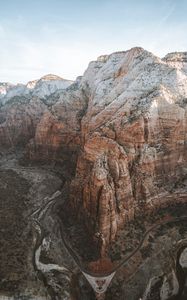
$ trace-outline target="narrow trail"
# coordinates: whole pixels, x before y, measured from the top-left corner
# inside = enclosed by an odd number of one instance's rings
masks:
[[[104,272],[94,272],[87,270],[81,261],[77,254],[67,241],[65,236],[65,232],[62,220],[56,214],[55,216],[59,224],[61,238],[64,245],[66,249],[74,261],[77,266],[87,279],[96,293],[101,294],[105,292],[109,285],[116,272],[123,266],[127,264],[128,262],[141,248],[148,235],[153,231],[158,228],[165,225],[181,221],[187,221],[187,216],[176,217],[176,218],[171,217],[161,221],[159,221],[148,229],[144,234],[138,246],[126,257],[117,265],[113,267],[110,271]],[[44,264],[39,261],[42,244],[44,239],[44,234],[42,229],[38,221],[36,226],[37,232],[37,236],[36,240],[35,245],[33,260],[33,264],[37,270],[39,270],[43,273],[48,272],[51,270],[57,270],[61,272],[71,271],[64,267],[58,265],[52,264]],[[38,217],[40,220],[55,203],[55,197],[51,197],[44,207],[39,209],[32,214],[31,217],[34,217],[38,215]]]
[[[132,257],[139,251],[147,237],[150,233],[156,229],[157,229],[162,226],[165,225],[181,221],[187,221],[187,216],[180,216],[182,217],[171,218],[173,219],[161,221],[156,224],[155,224],[148,229],[144,234],[138,246],[125,258],[116,266],[109,271],[107,272],[100,273],[88,271],[82,264],[78,256],[66,240],[62,231],[63,226],[62,222],[58,216],[58,218],[61,223],[61,234],[63,242],[66,248],[71,255],[75,262],[82,272],[95,277],[104,277],[109,276],[116,271],[126,264],[127,264],[131,257]]]

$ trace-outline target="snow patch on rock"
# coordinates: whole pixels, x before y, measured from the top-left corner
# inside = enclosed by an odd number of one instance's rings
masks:
[[[22,84],[12,85],[14,84],[4,83],[0,83],[0,102],[1,104],[5,104],[10,98],[17,96],[36,96],[40,98],[44,98],[59,90],[63,90],[69,87],[73,82],[74,81],[67,80],[55,75],[49,74],[44,76],[38,80],[29,81],[26,85]]]

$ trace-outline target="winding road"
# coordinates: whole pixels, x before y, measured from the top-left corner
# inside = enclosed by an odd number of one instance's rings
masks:
[[[118,265],[111,269],[111,271],[102,273],[92,272],[89,271],[85,269],[85,268],[80,261],[80,260],[76,253],[71,247],[66,240],[62,231],[63,227],[62,221],[61,221],[59,217],[58,216],[59,221],[61,224],[61,234],[63,242],[66,248],[71,255],[77,265],[81,270],[83,272],[92,276],[97,277],[105,277],[110,275],[115,272],[120,268],[126,264],[132,256],[133,256],[139,251],[148,235],[154,230],[164,225],[181,221],[187,221],[187,216],[180,216],[182,217],[171,218],[173,219],[161,221],[156,224],[155,224],[148,229],[144,234],[138,246],[125,258],[121,261]]]
[[[161,226],[181,221],[187,221],[187,216],[180,216],[182,217],[178,217],[165,220],[159,222],[150,227],[144,234],[138,246],[125,258],[116,266],[110,270],[110,272],[99,273],[93,272],[88,271],[81,263],[79,258],[76,253],[71,247],[66,240],[63,233],[64,231],[62,222],[59,218],[59,222],[61,223],[61,236],[64,244],[66,248],[75,262],[89,282],[96,293],[101,294],[99,293],[104,293],[107,289],[112,279],[117,271],[118,270],[123,266],[128,263],[128,262],[141,248],[145,240],[150,233]]]
[[[56,217],[60,225],[60,232],[63,243],[66,249],[73,259],[75,263],[87,279],[93,288],[96,293],[104,293],[108,287],[117,270],[118,270],[123,266],[128,263],[129,260],[139,251],[147,237],[152,231],[164,225],[181,221],[187,221],[187,216],[183,216],[174,218],[170,217],[169,219],[160,221],[155,224],[148,229],[144,234],[138,246],[126,257],[116,266],[115,266],[109,271],[100,273],[88,271],[82,263],[76,252],[72,248],[67,241],[65,237],[65,232],[62,220],[57,216]],[[35,252],[34,263],[37,268],[42,269],[39,271],[50,271],[51,269],[55,269],[63,272],[67,270],[65,267],[61,267],[53,264],[45,266],[41,265],[39,260],[40,254],[40,250],[44,237],[42,230],[38,222],[37,221],[37,226],[39,226],[38,230],[37,239],[35,245]],[[47,203],[43,209],[44,213],[41,213],[41,209],[36,212],[42,217],[49,208],[51,206],[54,204],[54,197],[52,197],[53,202],[51,200]]]

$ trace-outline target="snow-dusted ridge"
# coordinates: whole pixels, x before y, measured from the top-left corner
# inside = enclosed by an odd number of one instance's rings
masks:
[[[14,85],[10,83],[5,83],[7,82],[0,83],[0,102],[3,104],[11,98],[15,96],[25,96],[29,95],[33,96],[37,96],[41,98],[44,98],[57,91],[58,90],[65,89],[69,87],[73,82],[74,81],[64,79],[58,76],[51,74],[49,74],[42,77],[38,80],[29,81],[27,84],[18,84]]]
[[[164,61],[171,66],[175,68],[177,68],[182,71],[187,75],[187,52],[171,52],[173,53],[169,53],[163,58],[163,62]]]
[[[187,52],[176,52],[168,53],[164,58],[160,58],[140,47],[135,47],[125,51],[121,51],[99,56],[96,61],[91,61],[85,72],[83,77],[78,77],[76,81],[67,80],[52,74],[48,74],[37,80],[30,81],[26,84],[13,84],[5,82],[0,83],[0,104],[6,103],[6,101],[15,96],[36,96],[40,98],[44,98],[60,90],[67,88],[74,83],[76,84],[80,83],[83,87],[87,84],[91,90],[95,90],[99,97],[99,102],[101,105],[101,98],[103,102],[106,95],[104,91],[107,87],[105,86],[109,84],[109,89],[111,89],[112,94],[115,94],[115,90],[112,83],[114,78],[124,91],[128,91],[129,82],[131,85],[129,92],[134,89],[134,84],[138,84],[138,89],[142,91],[150,88],[151,85],[155,86],[159,82],[161,77],[166,78],[167,84],[173,87],[173,82],[174,78],[170,79],[166,73],[173,70],[173,77],[177,77],[178,82],[187,81]],[[148,77],[148,71],[150,74],[149,65],[154,64],[156,65],[151,68],[151,73]],[[137,80],[133,80],[136,76],[137,74],[138,76]],[[100,97],[102,93],[103,90],[104,96]]]

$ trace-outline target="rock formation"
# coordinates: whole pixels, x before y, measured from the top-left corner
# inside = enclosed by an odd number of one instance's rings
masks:
[[[0,133],[1,147],[13,147],[17,145],[24,145],[26,158],[32,160],[47,160],[60,162],[68,168],[72,168],[71,179],[68,183],[69,191],[69,206],[77,215],[83,219],[94,235],[102,236],[104,243],[108,243],[115,238],[117,230],[127,222],[146,210],[153,210],[156,206],[169,205],[174,201],[187,201],[185,180],[187,165],[187,153],[186,149],[187,141],[187,53],[172,53],[161,59],[141,48],[133,48],[129,50],[101,56],[97,60],[90,63],[84,75],[71,84],[53,76],[44,77],[37,81],[31,82],[24,86],[19,86],[1,85],[4,94],[0,114]],[[55,92],[54,86],[59,90]]]
[[[24,297],[37,300],[31,296],[36,295],[37,299],[46,299],[46,291],[51,298],[66,299],[95,299],[92,292],[65,249],[62,233],[69,229],[66,223],[70,224],[69,236],[78,235],[80,247],[84,253],[91,245],[98,245],[100,257],[87,259],[90,270],[105,268],[110,269],[113,262],[108,254],[112,245],[122,240],[121,252],[131,251],[137,246],[145,230],[154,224],[158,210],[167,214],[170,208],[175,215],[186,209],[187,197],[187,53],[171,53],[161,59],[141,48],[133,48],[129,50],[101,56],[97,60],[90,63],[83,76],[78,78],[73,82],[65,80],[54,75],[47,75],[38,80],[32,81],[25,85],[21,84],[0,83],[0,184],[1,212],[0,221],[2,250],[1,257],[0,293],[12,299]],[[185,268],[186,250],[178,254],[175,247],[179,241],[186,238],[186,223],[182,222],[153,233],[129,263],[117,273],[106,295],[108,300],[122,299],[135,300],[141,297],[147,300],[154,295],[166,300],[171,295],[184,294],[185,280],[184,276]],[[60,270],[68,270],[67,274],[56,272]],[[35,230],[30,224],[35,219]],[[37,261],[33,261],[38,252]],[[89,237],[88,246],[85,238]],[[134,220],[137,226],[132,225]],[[62,218],[65,224],[61,224]]]
[[[114,53],[108,56],[99,57],[97,61],[91,62],[81,81],[81,86],[88,100],[88,106],[86,114],[82,118],[81,126],[82,132],[82,147],[78,159],[75,176],[70,187],[71,194],[70,201],[74,207],[82,207],[89,224],[92,222],[95,233],[101,233],[107,242],[113,239],[118,228],[137,214],[161,205],[169,205],[173,201],[182,200],[186,201],[186,186],[182,187],[181,183],[186,177],[186,111],[187,79],[184,59],[180,58],[186,55],[178,54],[179,65],[172,66],[169,57],[162,60],[150,53],[140,48],[134,48],[125,52]]]
[[[14,85],[9,83],[0,83],[0,103],[3,104],[11,98],[15,96],[20,96],[27,95],[37,96],[41,98],[45,98],[45,97],[50,95],[58,90],[67,88],[67,87],[73,83],[73,81],[67,80],[55,75],[49,74],[44,76],[38,80],[29,81],[26,85],[22,84],[18,84]]]

